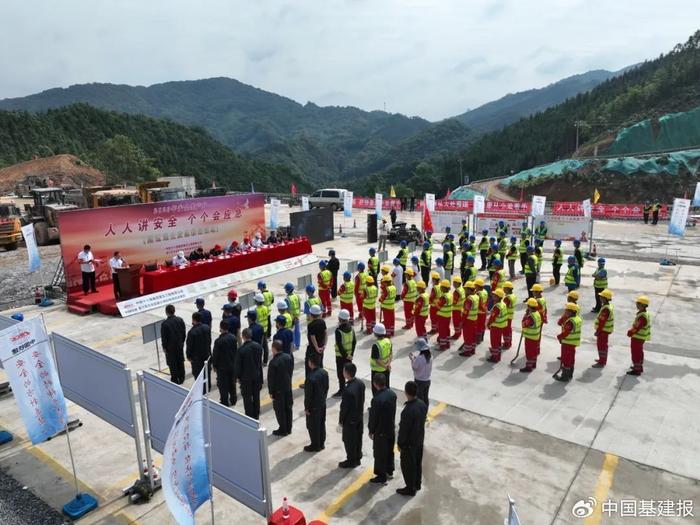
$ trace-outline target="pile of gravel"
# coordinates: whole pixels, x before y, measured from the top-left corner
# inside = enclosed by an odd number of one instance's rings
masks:
[[[26,489],[4,470],[0,468],[0,524],[5,525],[65,525],[70,521],[39,498],[31,490]]]

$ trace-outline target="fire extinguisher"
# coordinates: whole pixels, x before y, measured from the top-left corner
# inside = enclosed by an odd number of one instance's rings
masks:
[[[35,304],[40,304],[43,299],[43,294],[41,291],[40,287],[36,287],[34,296]]]

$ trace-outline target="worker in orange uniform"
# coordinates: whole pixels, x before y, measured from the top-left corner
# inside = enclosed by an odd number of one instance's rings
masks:
[[[525,349],[526,363],[524,367],[519,370],[523,373],[529,373],[536,368],[538,358],[540,351],[540,346],[542,327],[542,322],[539,310],[539,305],[534,298],[527,299],[527,308],[521,323],[522,336],[525,343]]]
[[[542,323],[547,325],[548,321],[548,313],[546,300],[543,295],[543,287],[539,284],[534,284],[530,289],[531,294],[537,301],[539,305],[539,311],[542,318]]]
[[[415,304],[413,314],[415,319],[416,337],[427,337],[426,323],[429,315],[430,301],[429,295],[426,291],[426,283],[422,280],[416,283],[418,294]]]
[[[331,296],[332,274],[327,268],[327,262],[322,260],[319,264],[320,270],[317,276],[319,299],[320,299],[323,312],[322,317],[327,317],[331,316],[332,305],[331,302]]]
[[[490,316],[487,323],[487,326],[490,332],[490,346],[489,350],[490,354],[486,361],[497,363],[501,361],[503,333],[507,323],[508,310],[504,301],[505,293],[501,287],[490,292],[493,298],[493,305]]]
[[[562,331],[557,337],[561,345],[561,352],[560,356],[561,364],[560,370],[552,376],[558,381],[568,382],[572,379],[575,365],[575,356],[576,348],[580,346],[581,336],[582,320],[579,314],[579,305],[568,302],[565,307],[565,318],[562,324]]]
[[[340,310],[344,309],[348,311],[350,324],[352,325],[354,320],[353,302],[353,298],[355,294],[355,285],[353,281],[350,272],[347,271],[343,273],[343,282],[337,290],[340,303]]]
[[[484,288],[484,280],[478,277],[474,282],[476,294],[479,296],[479,302],[476,331],[476,345],[480,344],[484,338],[488,308],[488,301],[489,297],[488,293]]]
[[[363,318],[363,296],[366,286],[366,278],[369,276],[365,269],[365,265],[363,262],[359,262],[357,265],[358,272],[355,277],[354,284],[355,294],[355,298],[358,310],[358,320]]]
[[[377,288],[371,275],[368,275],[365,279],[365,287],[363,293],[363,314],[365,321],[365,333],[369,335],[373,333],[372,330],[376,322],[376,304],[378,293]]]
[[[384,324],[386,331],[386,337],[393,337],[395,329],[395,304],[397,291],[392,279],[391,275],[387,274],[381,278],[381,291],[379,299],[383,324]]]
[[[452,315],[453,297],[450,291],[451,286],[449,280],[445,279],[438,284],[441,290],[441,294],[437,302],[438,332],[438,344],[440,350],[447,350],[450,346],[450,326]]]
[[[644,352],[643,347],[645,342],[650,340],[651,334],[651,317],[647,310],[650,303],[648,296],[641,295],[636,300],[637,313],[632,328],[626,333],[630,339],[632,364],[631,369],[626,373],[629,375],[640,376],[643,372]]]
[[[512,347],[512,323],[517,302],[517,297],[513,291],[513,284],[509,281],[505,281],[502,286],[505,294],[504,301],[507,307],[508,316],[507,317],[507,324],[503,333],[503,343],[502,347],[505,351]]]
[[[438,332],[438,315],[437,317],[438,308],[437,304],[442,292],[440,288],[440,275],[436,270],[431,273],[431,280],[432,286],[430,294],[430,311],[431,329],[429,334],[434,334]]]
[[[462,313],[466,296],[466,291],[463,289],[461,276],[454,276],[452,280],[454,289],[452,294],[453,298],[452,323],[454,328],[454,333],[451,338],[453,340],[458,340],[462,334]]]
[[[412,268],[407,268],[404,273],[404,281],[401,294],[401,298],[403,302],[405,321],[405,325],[401,328],[405,329],[409,329],[413,328],[415,318],[414,313],[415,303],[418,296],[418,290],[416,281],[414,280],[415,272]]]
[[[612,298],[612,292],[606,288],[599,293],[599,301],[601,305],[595,320],[595,333],[597,342],[598,358],[592,368],[604,368],[607,362],[609,344],[609,336],[614,330],[614,316],[613,305],[611,304]]]
[[[465,300],[463,308],[462,323],[462,331],[463,341],[461,356],[468,357],[475,354],[476,343],[477,323],[480,299],[475,290],[475,286],[473,281],[467,281],[463,287],[465,290]]]

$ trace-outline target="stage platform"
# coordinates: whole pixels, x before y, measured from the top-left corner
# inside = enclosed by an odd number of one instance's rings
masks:
[[[119,312],[116,305],[112,282],[96,286],[97,292],[85,295],[82,291],[68,294],[67,307],[70,312],[81,315],[85,315],[98,312],[106,315],[119,316]]]

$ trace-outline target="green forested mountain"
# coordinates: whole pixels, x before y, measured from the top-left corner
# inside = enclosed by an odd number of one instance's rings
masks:
[[[509,124],[559,104],[567,99],[588,91],[599,85],[606,80],[622,73],[622,71],[614,72],[603,70],[595,70],[568,77],[542,88],[509,94],[499,99],[487,103],[453,118],[459,121],[467,127],[479,132],[488,132],[498,130]]]
[[[31,159],[35,156],[46,156],[64,153],[73,154],[107,173],[113,182],[131,181],[153,178],[158,174],[169,175],[175,174],[195,176],[199,187],[209,187],[214,180],[217,185],[238,190],[247,190],[253,181],[256,190],[286,191],[293,180],[301,190],[312,189],[306,180],[293,177],[287,167],[247,159],[236,154],[229,148],[215,140],[202,128],[188,127],[168,121],[98,109],[83,103],[39,113],[19,111],[0,111],[0,167]]]
[[[202,80],[163,83],[147,87],[106,84],[86,84],[48,90],[28,97],[0,100],[0,109],[13,110],[41,111],[77,103],[86,103],[99,108],[169,119],[187,125],[197,125],[206,129],[216,138],[236,151],[287,164],[297,176],[303,174],[319,182],[344,175],[343,167],[354,162],[356,158],[376,157],[402,140],[429,127],[430,123],[426,120],[378,111],[367,112],[353,107],[320,107],[312,103],[303,105],[284,97],[258,89],[229,78],[213,78]]]

